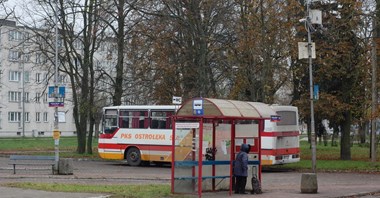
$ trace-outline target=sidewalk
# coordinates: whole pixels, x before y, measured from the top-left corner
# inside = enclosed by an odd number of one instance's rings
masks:
[[[71,183],[100,184],[104,185],[111,184],[130,184],[165,183],[170,184],[171,171],[170,167],[159,167],[155,166],[143,167],[132,167],[116,161],[74,161],[74,175],[51,175],[50,170],[36,172],[20,171],[14,176],[12,168],[8,163],[8,158],[4,157],[0,157],[0,184],[14,182],[38,182]],[[238,195],[232,194],[233,197],[288,198],[299,198],[304,197],[308,198],[325,197],[358,197],[367,198],[380,197],[380,173],[369,174],[351,173],[317,173],[318,185],[318,194],[300,194],[300,185],[302,173],[296,172],[262,172],[262,182],[263,194],[257,195]],[[66,193],[48,192],[32,190],[15,190],[14,188],[0,187],[1,197],[7,198],[14,197],[38,197],[45,198],[57,196],[71,198],[105,197],[109,195],[98,194],[78,193]],[[203,197],[229,197],[228,192],[218,192],[216,193],[202,193]],[[378,193],[375,195],[370,195],[370,193]],[[251,185],[249,181],[247,185]]]

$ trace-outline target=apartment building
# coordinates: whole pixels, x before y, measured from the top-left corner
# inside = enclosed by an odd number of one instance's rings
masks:
[[[55,119],[55,108],[50,106],[48,102],[54,102],[54,98],[49,97],[49,87],[55,85],[53,65],[43,55],[38,49],[36,44],[28,39],[34,33],[22,26],[18,26],[15,22],[7,20],[0,20],[0,137],[37,137],[52,136]],[[65,87],[65,98],[59,98],[59,102],[63,103],[64,107],[58,107],[58,127],[62,136],[71,136],[76,135],[76,130],[72,113],[73,106],[69,99],[72,96],[68,77],[64,74],[59,73],[57,82],[59,87]]]

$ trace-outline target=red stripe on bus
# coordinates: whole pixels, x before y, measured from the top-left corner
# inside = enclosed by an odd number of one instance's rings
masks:
[[[122,144],[124,145],[120,145],[122,149],[125,149],[130,146],[134,146],[140,149],[140,150],[144,150],[161,151],[171,151],[172,148],[171,145],[146,145],[132,144],[134,145]]]
[[[98,146],[98,148],[105,149],[120,149],[120,146],[122,145],[116,144],[111,144],[99,143]]]
[[[107,144],[99,143],[98,148],[103,149],[119,149],[123,150],[130,146],[133,146],[137,147],[141,150],[146,150],[163,151],[171,151],[171,145],[148,145],[130,144]]]
[[[300,149],[298,148],[285,148],[281,149],[262,149],[261,152],[262,155],[281,155],[294,154],[298,154],[300,153]]]
[[[111,133],[105,133],[99,134],[99,138],[109,139],[113,138],[114,135],[118,132],[120,128],[117,128],[114,132],[110,134]]]
[[[288,132],[263,132],[259,134],[263,137],[279,137],[294,136],[299,136],[299,132],[297,131],[292,131]]]

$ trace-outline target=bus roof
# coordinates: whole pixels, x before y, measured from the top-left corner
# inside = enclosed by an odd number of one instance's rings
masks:
[[[119,106],[113,106],[103,107],[103,110],[110,109],[114,109],[121,110],[119,109],[136,110],[150,110],[148,109],[157,110],[174,110],[179,108],[178,106],[174,105],[123,105]]]
[[[274,109],[276,111],[297,111],[298,113],[298,108],[296,106],[284,105],[280,105],[274,104],[270,106],[273,108],[271,109]]]

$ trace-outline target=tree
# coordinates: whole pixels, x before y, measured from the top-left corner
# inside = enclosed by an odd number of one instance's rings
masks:
[[[87,0],[83,2],[73,3],[71,4],[64,1],[60,0],[60,21],[62,32],[61,34],[64,48],[63,67],[64,71],[70,76],[72,87],[73,91],[74,107],[74,117],[77,130],[78,146],[77,152],[81,154],[85,153],[87,145],[87,153],[92,154],[92,137],[94,130],[94,125],[95,121],[94,117],[97,111],[94,107],[95,89],[95,82],[94,55],[99,46],[103,31],[104,25],[99,19],[99,2],[95,0]],[[84,28],[80,28],[77,32],[75,24],[79,22],[74,20],[79,16],[82,20],[80,26]],[[86,146],[86,136],[88,130],[88,140]],[[64,5],[69,6],[67,10],[63,9]],[[74,44],[80,43],[79,48]]]
[[[156,97],[167,102],[171,101],[172,94],[179,95],[188,98],[199,96],[204,97],[215,97],[225,94],[218,91],[224,89],[224,83],[227,67],[226,46],[230,46],[233,38],[231,29],[230,28],[233,21],[233,1],[214,1],[210,0],[204,1],[197,0],[175,1],[164,1],[153,2],[147,6],[135,8],[150,16],[144,24],[149,26],[140,27],[145,37],[152,50],[147,54],[146,59],[152,61],[149,66],[152,72],[151,78],[155,80],[153,89]],[[158,90],[164,90],[164,92],[156,91]]]
[[[315,102],[315,114],[318,119],[328,119],[332,126],[338,126],[341,130],[341,160],[351,160],[350,143],[350,137],[351,125],[361,118],[363,114],[363,101],[366,102],[365,93],[368,69],[367,60],[365,50],[366,49],[358,35],[358,29],[361,19],[361,4],[351,0],[342,0],[334,3],[319,4],[314,6],[323,10],[324,15],[323,20],[323,28],[315,27],[316,31],[313,34],[313,39],[317,47],[317,57],[313,65],[313,71],[315,78],[315,84],[318,84],[320,88],[320,96],[319,100]],[[302,97],[304,102],[297,101],[300,104],[305,104],[308,93],[304,92]],[[304,108],[308,108],[304,105],[299,105]]]
[[[113,89],[112,97],[113,105],[122,105],[122,99],[126,91],[127,90],[123,89],[125,80],[129,78],[129,75],[125,75],[128,71],[128,61],[125,61],[125,58],[132,58],[127,56],[127,49],[132,50],[128,45],[130,40],[131,40],[134,28],[138,24],[140,20],[140,16],[135,11],[132,7],[138,6],[139,1],[135,0],[128,1],[122,0],[115,0],[111,1],[105,1],[101,3],[102,7],[102,11],[98,16],[107,26],[107,30],[111,30],[110,31],[107,36],[114,38],[115,43],[117,52],[116,57],[115,74],[111,74],[105,75],[113,79],[108,79],[108,82],[110,82]]]
[[[102,37],[103,25],[98,19],[96,14],[99,6],[98,1],[89,0],[83,1],[70,1],[58,0],[54,2],[48,1],[36,1],[33,10],[28,10],[30,18],[34,24],[29,27],[34,31],[36,39],[43,39],[40,41],[35,40],[34,42],[39,45],[40,51],[44,52],[46,57],[50,59],[50,66],[54,65],[55,38],[53,30],[58,26],[60,39],[59,66],[58,64],[59,71],[68,75],[70,79],[71,89],[72,89],[73,115],[77,131],[77,140],[78,138],[77,152],[81,154],[85,153],[87,148],[87,153],[92,153],[92,137],[94,129],[95,117],[97,110],[95,103],[95,83],[94,54],[99,45],[99,41]],[[54,11],[59,16],[56,25],[54,18]],[[36,15],[35,10],[42,10],[42,12]],[[43,68],[49,71],[55,71],[47,68]],[[42,18],[35,17],[41,14]],[[86,145],[86,136],[88,140]]]
[[[255,101],[259,101],[272,104],[275,100],[275,94],[286,86],[288,90],[293,88],[287,85],[292,81],[291,67],[289,67],[289,57],[293,56],[294,50],[291,44],[295,43],[293,30],[296,19],[292,17],[297,14],[300,5],[294,1],[261,1],[239,1],[238,6],[240,20],[235,28],[237,32],[237,44],[231,57],[235,59],[237,76],[231,95],[232,98],[243,100]]]

